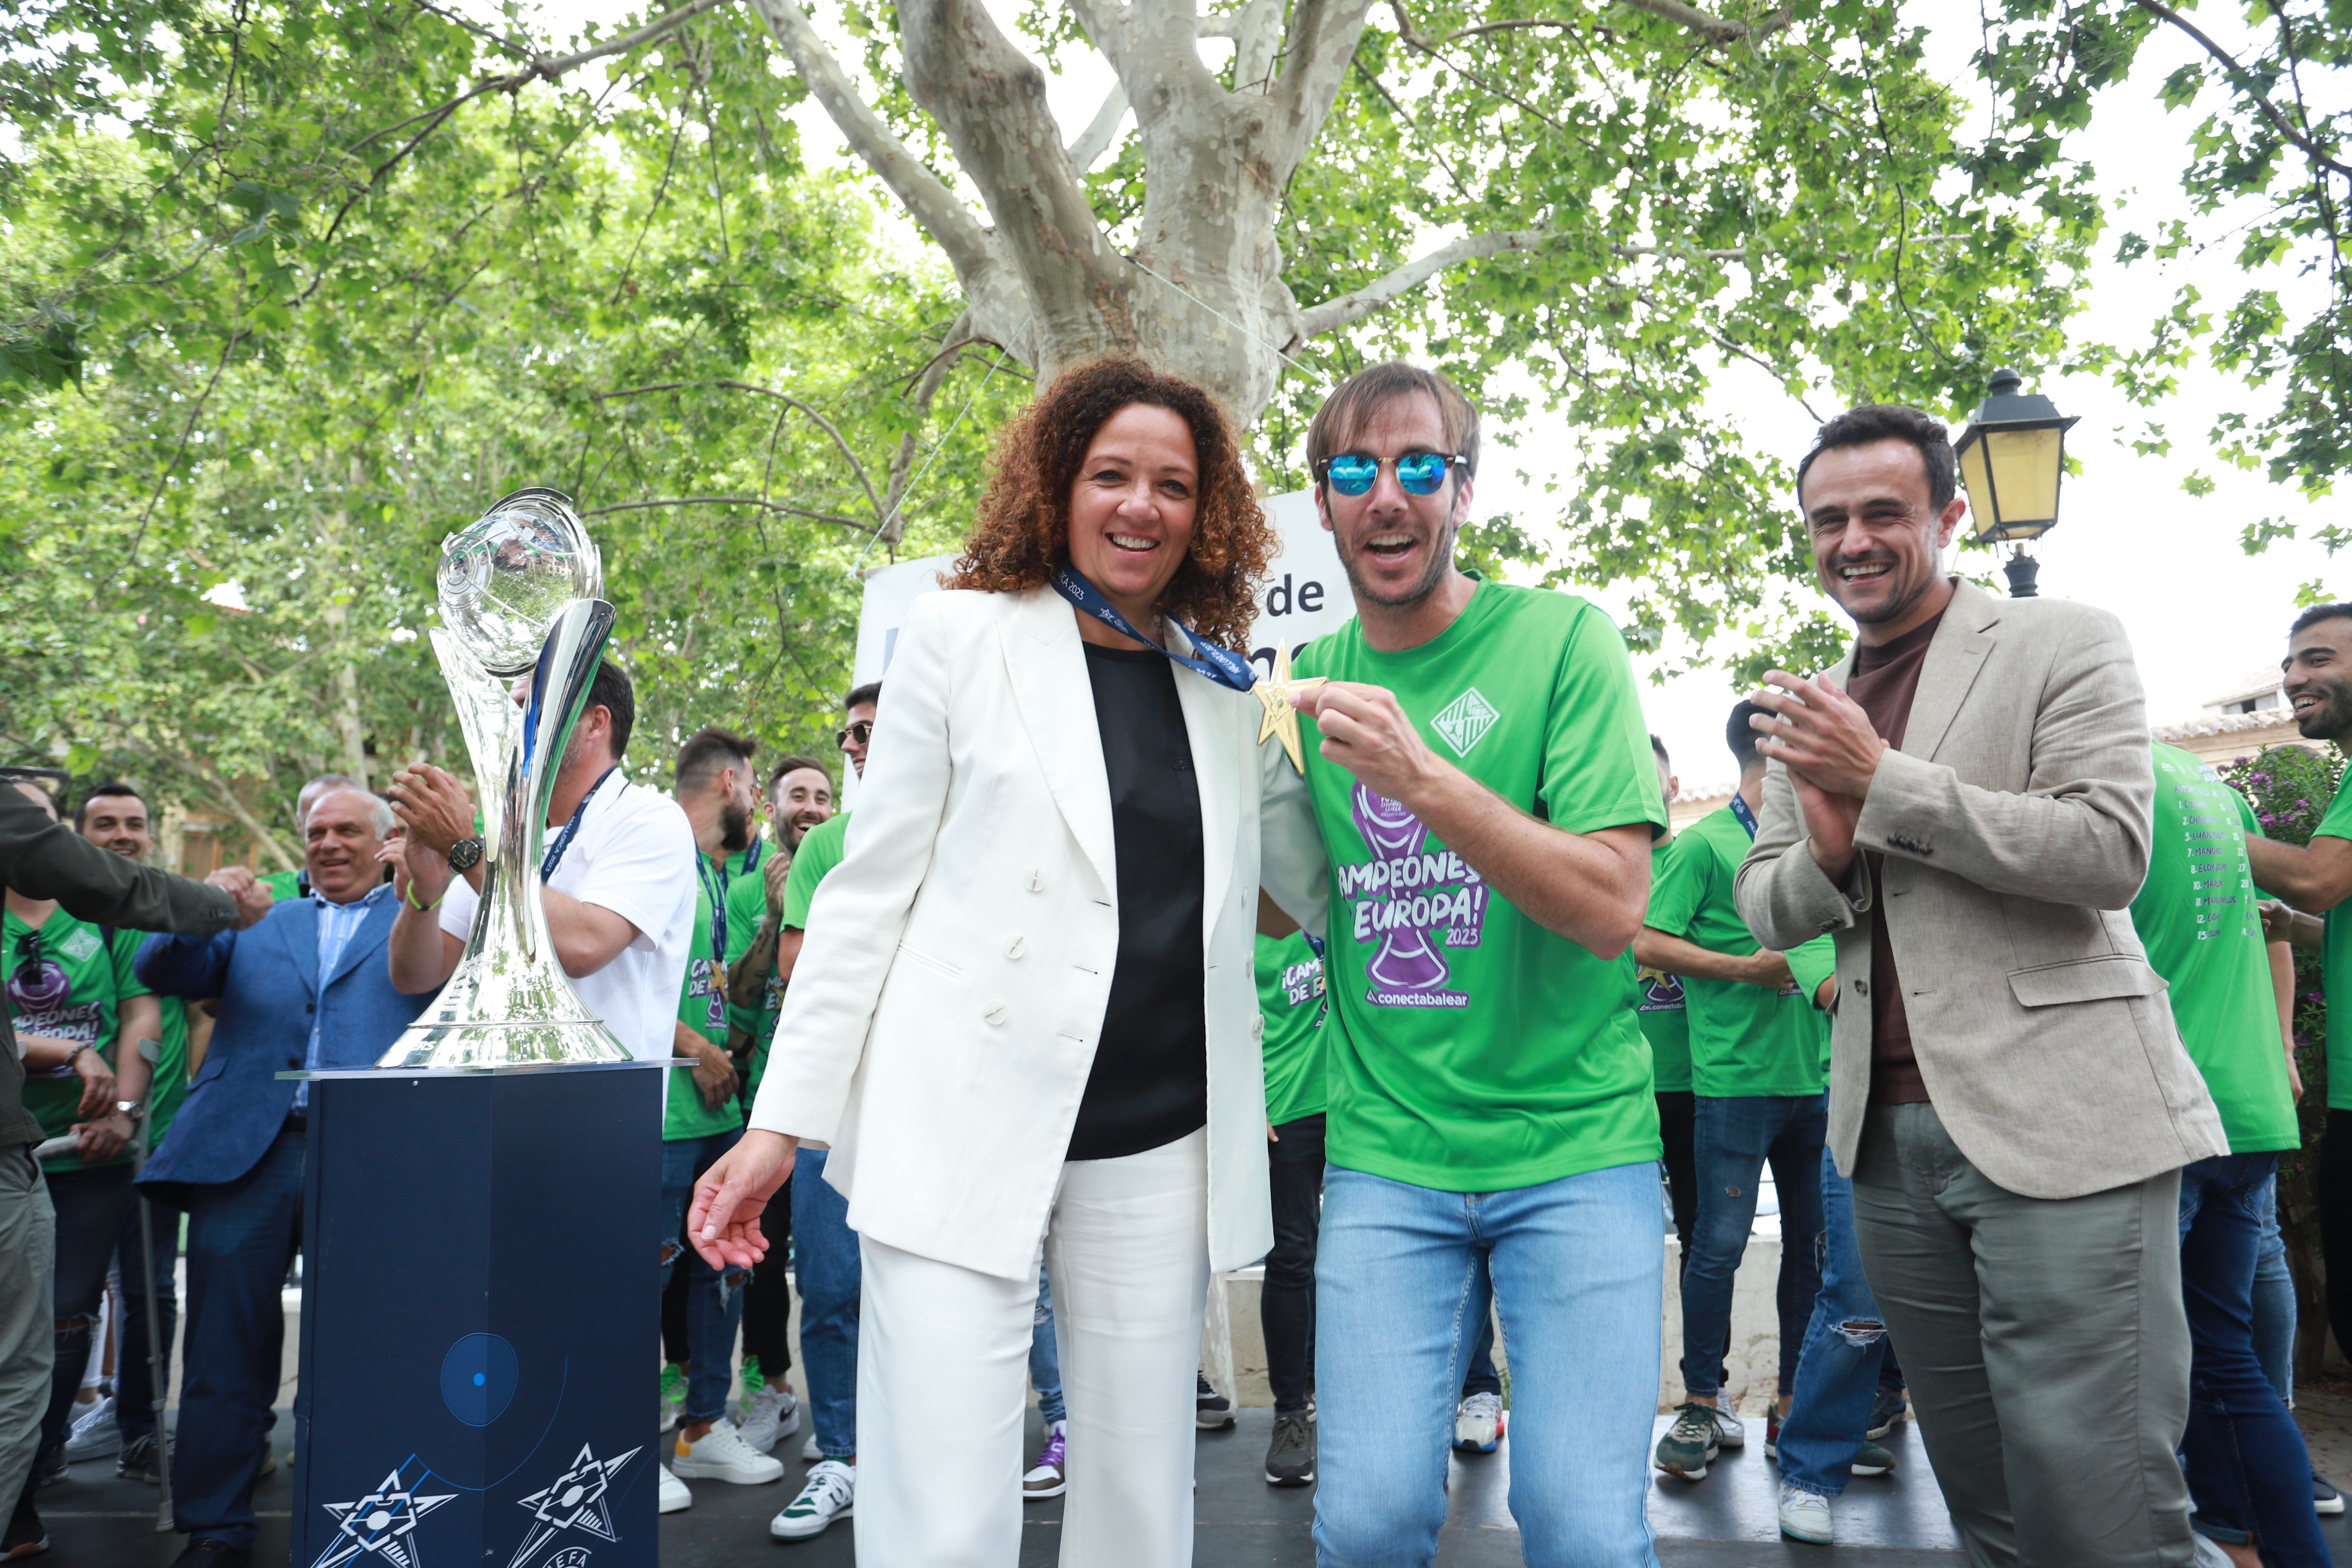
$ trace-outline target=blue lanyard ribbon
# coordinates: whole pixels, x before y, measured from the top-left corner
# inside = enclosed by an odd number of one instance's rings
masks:
[[[710,859],[698,849],[696,856],[698,873],[710,906],[710,938],[713,960],[723,963],[727,947],[728,929],[727,901],[730,889],[730,879],[723,858],[714,867]],[[749,847],[743,870],[747,874],[756,871],[761,864],[766,840],[754,838]]]
[[[1094,584],[1065,561],[1056,564],[1049,579],[1054,589],[1078,610],[1171,659],[1234,691],[1248,692],[1256,683],[1255,671],[1246,658],[1205,642],[1172,616],[1166,617],[1186,635],[1199,657],[1191,658],[1161,646],[1141,634]]]
[[[542,862],[542,885],[551,879],[581,826],[585,811],[603,784],[617,768],[610,766],[592,785],[576,807],[570,819],[554,842],[545,851]]]
[[[1759,826],[1756,816],[1742,796],[1735,791],[1730,802],[1730,808],[1736,818],[1745,829],[1752,843],[1757,835]]]

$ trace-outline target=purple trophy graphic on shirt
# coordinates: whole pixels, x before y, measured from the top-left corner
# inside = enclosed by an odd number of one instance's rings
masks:
[[[1379,993],[1406,993],[1433,991],[1443,987],[1449,971],[1421,929],[1400,924],[1382,931],[1381,948],[1367,969]],[[1424,826],[1409,808],[1359,784],[1353,792],[1352,815],[1359,830],[1375,856],[1393,868],[1417,855],[1427,834]]]
[[[56,1024],[52,1016],[68,1005],[71,981],[62,966],[44,956],[18,963],[6,981],[6,994],[17,1016],[17,1027],[27,1032],[47,1032],[39,1026],[44,1023]],[[44,1068],[26,1066],[27,1077],[38,1079],[69,1079],[76,1076],[70,1064],[61,1064]]]

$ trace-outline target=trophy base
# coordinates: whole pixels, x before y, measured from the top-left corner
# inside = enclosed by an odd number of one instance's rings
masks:
[[[422,1020],[411,1026],[376,1064],[379,1068],[440,1069],[472,1069],[622,1063],[633,1058],[602,1022],[592,1019],[571,1021],[519,1021],[501,1023],[445,1023]]]

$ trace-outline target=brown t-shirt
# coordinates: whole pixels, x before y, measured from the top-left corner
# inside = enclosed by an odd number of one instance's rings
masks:
[[[1869,852],[1865,855],[1874,894],[1871,911],[1873,952],[1870,979],[1873,1031],[1872,1103],[1890,1104],[1927,1102],[1931,1099],[1918,1070],[1885,914],[1882,853]],[[1925,657],[1941,619],[1940,616],[1884,645],[1858,647],[1848,683],[1848,693],[1862,706],[1876,732],[1893,747],[1901,747]]]

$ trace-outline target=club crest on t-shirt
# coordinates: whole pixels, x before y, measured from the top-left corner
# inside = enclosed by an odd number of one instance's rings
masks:
[[[1680,977],[1644,966],[1638,971],[1643,989],[1642,999],[1637,1007],[1637,1012],[1647,1013],[1686,1010],[1686,998]]]
[[[1439,951],[1479,945],[1489,889],[1475,871],[1450,851],[1428,848],[1427,829],[1410,809],[1358,784],[1353,792],[1351,816],[1373,858],[1339,867],[1339,891],[1351,906],[1351,936],[1359,944],[1378,942],[1378,950],[1366,968],[1370,984],[1365,1000],[1378,1006],[1466,1007],[1468,994],[1445,988],[1450,972]]]
[[[1432,719],[1432,725],[1459,756],[1465,757],[1500,717],[1499,711],[1474,687],[1464,691]]]
[[[39,1035],[79,1042],[97,1044],[103,1008],[99,1004],[75,1004],[71,998],[71,981],[66,970],[53,960],[46,958],[18,963],[7,977],[6,991],[16,1033]],[[25,1069],[27,1079],[65,1079],[76,1077],[70,1063],[42,1067],[27,1063]]]

